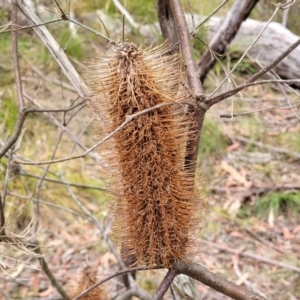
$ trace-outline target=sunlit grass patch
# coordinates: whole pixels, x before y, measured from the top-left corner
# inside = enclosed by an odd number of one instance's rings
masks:
[[[256,205],[255,210],[260,217],[263,217],[267,215],[271,212],[276,216],[280,214],[284,214],[288,216],[292,216],[294,217],[298,215],[300,211],[300,192],[291,193],[275,192],[276,193],[271,193],[263,196],[259,198]]]
[[[13,132],[17,118],[18,114],[18,105],[16,101],[15,94],[12,90],[8,89],[4,90],[1,98],[0,107],[0,128],[2,133],[2,138],[4,138],[5,134],[10,134]]]
[[[224,134],[223,134],[219,124],[207,118],[204,122],[204,125],[203,125],[201,138],[199,150],[199,157],[200,159],[206,157],[208,157],[215,154],[221,154],[225,149],[228,144],[228,140]]]

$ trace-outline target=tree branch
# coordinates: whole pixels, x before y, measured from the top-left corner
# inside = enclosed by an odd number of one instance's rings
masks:
[[[176,269],[179,274],[184,274],[203,283],[208,286],[225,295],[237,300],[265,300],[265,298],[260,295],[249,290],[241,286],[239,286],[225,279],[221,276],[217,274],[212,273],[206,268],[198,264],[194,263],[188,263],[181,261],[175,265]]]
[[[73,299],[73,300],[77,300],[86,295],[91,291],[102,284],[115,277],[122,275],[127,274],[133,271],[149,270],[147,269],[149,268],[142,266],[138,267],[123,270],[119,271],[104,279],[99,281],[82,292]],[[151,269],[161,269],[161,267],[155,267]]]
[[[169,270],[165,277],[161,283],[157,290],[152,297],[151,300],[161,300],[172,283],[174,279],[177,275],[177,270]]]
[[[70,298],[54,276],[50,269],[49,269],[48,265],[43,257],[40,257],[39,259],[42,269],[49,279],[52,285],[56,288],[59,293],[63,298],[63,300],[70,300]],[[26,246],[32,248],[33,248],[34,252],[39,255],[42,255],[42,252],[39,245],[37,244],[29,246]]]
[[[204,103],[210,106],[211,106],[235,94],[244,89],[247,84],[254,82],[254,81],[268,72],[272,69],[290,53],[297,47],[300,45],[300,39],[299,39],[294,43],[285,51],[280,55],[279,54],[278,58],[271,63],[260,71],[255,74],[249,79],[242,84],[235,88],[225,92],[213,97],[207,97],[204,101]]]
[[[12,31],[12,47],[13,61],[15,77],[15,81],[18,99],[19,106],[19,110],[23,109],[24,104],[24,100],[22,92],[22,83],[20,73],[19,59],[18,50],[18,34],[16,31]],[[17,0],[13,0],[12,3],[12,8],[11,13],[12,21],[13,25],[17,25],[18,19],[17,12],[18,14]]]
[[[164,106],[169,106],[178,104],[178,102],[165,102],[138,112],[131,115],[127,115],[125,121],[113,131],[93,146],[82,153],[78,155],[75,155],[59,159],[52,160],[41,162],[29,162],[15,161],[18,163],[28,165],[38,165],[49,164],[67,161],[68,160],[80,158],[84,157],[90,153],[102,144],[113,136],[135,118],[154,110]]]
[[[8,150],[12,147],[17,140],[19,136],[27,114],[26,109],[25,110],[24,108],[19,111],[18,116],[15,127],[14,126],[14,131],[10,138],[7,141],[2,147],[0,150],[0,159],[5,155]]]
[[[70,62],[65,54],[59,45],[52,36],[49,32],[46,26],[37,26],[33,28],[36,33],[40,38],[46,46],[51,54],[58,64],[66,77],[74,87],[79,95],[83,98],[87,89],[87,88],[81,79],[78,73],[74,67]],[[18,4],[20,9],[28,21],[32,25],[37,25],[42,23],[38,17],[23,1],[19,1]]]
[[[235,36],[239,29],[243,21],[247,18],[254,7],[259,0],[244,0],[246,1],[235,0],[235,1],[218,31],[213,38],[209,45],[209,49],[207,49],[201,57],[197,67],[201,82],[204,81],[209,71],[212,69],[216,62],[216,58],[210,53],[214,52],[217,56],[218,55],[224,54],[228,46]]]
[[[189,86],[191,90],[193,98],[195,99],[198,108],[197,110],[189,108],[189,112],[192,114],[193,118],[192,123],[189,130],[189,136],[187,145],[186,150],[187,154],[185,160],[185,166],[189,169],[191,176],[195,175],[197,159],[198,150],[202,125],[203,127],[204,116],[207,109],[203,103],[204,99],[203,88],[197,74],[195,62],[193,56],[189,33],[186,20],[184,14],[181,4],[179,0],[170,0],[171,7],[173,14],[179,40],[181,51],[183,55],[183,60],[186,68],[186,72]]]
[[[170,43],[174,45],[178,43],[178,37],[176,29],[176,24],[175,26],[173,14],[170,5],[170,1],[168,0],[158,0],[157,3],[157,13],[160,26],[162,34],[164,40],[168,40]],[[175,50],[170,53],[174,53],[179,50],[176,47]]]

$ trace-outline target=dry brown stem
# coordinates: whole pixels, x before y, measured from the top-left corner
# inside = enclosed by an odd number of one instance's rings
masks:
[[[237,300],[265,300],[265,298],[256,293],[241,286],[239,286],[223,278],[221,275],[212,273],[206,268],[198,264],[194,263],[193,264],[184,262],[185,261],[181,261],[175,266],[178,274],[184,274],[205,284],[225,295]]]
[[[110,276],[106,277],[106,278],[95,283],[91,286],[86,289],[76,296],[73,300],[77,300],[86,295],[91,291],[96,288],[102,284],[115,277],[130,273],[134,271],[138,271],[147,270],[148,268],[144,266],[140,266],[138,267],[132,268],[119,271],[115,273]],[[135,287],[133,287],[131,292],[133,295],[137,295],[142,293],[142,290],[138,290],[135,285]],[[148,299],[149,298],[145,293],[142,298],[144,299]],[[159,269],[162,267],[154,267],[151,269]]]
[[[12,45],[13,61],[15,77],[15,81],[18,99],[19,106],[19,110],[23,109],[24,104],[24,100],[22,92],[22,83],[21,79],[20,72],[18,49],[18,36],[17,38],[18,33],[16,31],[12,31]],[[18,13],[17,0],[12,0],[12,8],[11,13],[12,19],[12,23],[16,26],[18,21],[18,17],[17,15]]]
[[[164,279],[157,290],[154,294],[151,300],[158,300],[163,299],[163,297],[168,289],[172,283],[172,282],[177,275],[178,274],[176,270],[169,270]]]

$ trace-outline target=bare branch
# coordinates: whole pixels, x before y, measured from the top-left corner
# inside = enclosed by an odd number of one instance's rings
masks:
[[[198,107],[197,110],[189,108],[189,112],[193,114],[193,120],[189,130],[190,137],[187,146],[187,155],[185,161],[186,168],[190,168],[189,169],[191,173],[195,173],[199,143],[201,131],[204,119],[204,116],[207,109],[203,103],[204,99],[203,88],[200,81],[196,71],[195,60],[194,62],[189,32],[183,10],[181,4],[179,0],[170,0],[171,7],[173,14],[177,30],[177,34],[179,39],[180,46],[183,56],[184,63],[186,68],[187,77],[190,89]]]
[[[295,272],[300,273],[300,268],[296,266],[283,263],[277,260],[275,260],[265,257],[260,256],[247,251],[243,252],[240,252],[239,255],[244,257],[248,257],[271,265],[274,265],[294,271]],[[201,239],[199,239],[199,242],[204,244],[210,247],[216,248],[222,251],[226,251],[233,254],[237,254],[239,252],[235,249],[232,249],[226,246],[221,245]]]
[[[42,23],[34,25],[24,26],[18,28],[6,30],[1,32],[0,33],[11,32],[19,31],[27,29],[46,25],[58,22],[64,20],[60,18],[58,19],[57,19],[52,20]]]
[[[203,83],[208,73],[216,63],[216,58],[210,55],[212,51],[218,55],[225,53],[227,47],[233,39],[238,31],[243,21],[247,18],[254,7],[259,0],[248,0],[244,1],[236,0],[235,1],[218,31],[213,38],[209,45],[209,49],[206,50],[202,56],[198,64],[198,72],[200,76],[200,79]]]
[[[81,79],[77,71],[70,62],[65,54],[61,48],[49,32],[45,25],[40,27],[33,27],[36,33],[44,43],[62,70],[66,77],[74,87],[79,95],[83,98],[87,89],[87,88]],[[18,4],[20,9],[31,25],[36,25],[42,23],[35,13],[23,2],[19,1]]]
[[[24,105],[24,100],[22,92],[22,83],[20,73],[19,59],[18,48],[18,35],[16,31],[12,31],[12,47],[13,61],[15,77],[15,81],[18,99],[19,106],[19,110],[23,110],[22,109]],[[17,25],[18,19],[17,13],[18,14],[17,0],[12,0],[12,12],[11,10],[12,18],[12,23]]]
[[[188,263],[181,261],[175,265],[176,268],[179,274],[184,274],[201,282],[209,286],[217,291],[234,299],[239,300],[265,300],[265,298],[256,293],[253,292],[241,286],[239,286],[225,279],[218,274],[215,274],[211,272],[206,268],[198,264],[194,263]]]
[[[38,75],[43,79],[51,83],[53,83],[59,85],[64,88],[69,90],[72,91],[76,92],[76,89],[71,85],[67,83],[62,81],[63,80],[58,80],[58,79],[47,76],[36,67],[34,65],[30,68]]]
[[[55,204],[54,203],[32,197],[29,197],[19,194],[9,191],[8,190],[7,194],[15,197],[29,201],[39,202],[48,206],[65,211],[69,213],[77,216],[82,218],[89,219],[89,217],[88,216],[71,209]]]
[[[89,189],[93,189],[105,192],[109,192],[109,191],[105,189],[98,186],[88,185],[84,184],[80,184],[71,182],[62,181],[46,177],[45,176],[44,181],[46,181],[51,182],[63,185],[68,185],[76,187]],[[41,177],[33,174],[21,172],[20,174],[21,176],[25,176],[34,178],[38,179]]]
[[[281,61],[290,53],[297,47],[300,45],[300,39],[298,39],[298,40],[288,47],[288,49],[278,56],[278,58],[271,63],[260,71],[255,74],[243,84],[233,89],[213,97],[208,97],[204,100],[205,104],[212,106],[213,105],[237,93],[244,89],[246,84],[250,83],[254,82],[254,81],[268,72]]]
[[[206,23],[208,19],[216,13],[227,3],[228,3],[229,0],[225,0],[217,7],[206,17],[195,27],[195,31],[196,30],[201,27],[204,23]],[[193,33],[192,31],[191,34]],[[201,80],[201,77],[200,78]]]
[[[134,271],[150,270],[149,269],[149,268],[142,266],[138,267],[123,270],[119,271],[104,279],[100,281],[89,287],[89,288],[82,292],[73,299],[73,300],[77,300],[86,295],[91,291],[102,284],[115,277],[133,272]],[[151,269],[160,269],[163,267],[159,267],[154,267]]]
[[[47,109],[41,108],[43,109],[35,108],[30,108],[23,107],[19,112],[17,121],[13,133],[6,143],[3,146],[0,150],[0,157],[1,159],[17,140],[21,132],[24,122],[26,118],[27,114],[34,112],[44,112],[42,113],[51,112],[66,112],[72,110],[77,107],[85,103],[83,101],[75,105],[65,109]]]
[[[102,38],[109,42],[112,42],[112,40],[99,32],[83,24],[76,20],[69,17],[68,16],[68,21],[69,21],[85,29]]]
[[[158,0],[157,3],[157,10],[158,18],[163,38],[168,41],[175,46],[178,42],[178,37],[175,24],[173,14],[170,5],[170,1],[168,0]],[[178,48],[176,47],[175,49],[171,51],[171,53],[178,52]]]
[[[19,112],[15,127],[14,126],[14,131],[10,138],[7,141],[2,147],[0,150],[0,160],[6,153],[13,145],[17,140],[21,132],[25,119],[27,114],[26,109],[22,108]]]
[[[106,141],[112,137],[119,131],[135,118],[154,110],[164,106],[168,106],[177,104],[179,103],[170,102],[166,102],[168,103],[162,103],[157,105],[141,111],[131,115],[127,115],[125,121],[112,132],[105,137],[97,143],[95,145],[84,152],[78,155],[70,156],[65,158],[40,162],[26,162],[16,161],[16,162],[27,165],[38,165],[49,164],[67,161],[68,160],[80,158],[84,157],[87,155]]]
[[[130,24],[133,28],[137,29],[139,26],[134,20],[132,16],[129,13],[118,0],[112,0],[117,9],[121,12],[121,14],[125,16],[125,18]]]
[[[63,300],[69,300],[71,299],[67,294],[63,288],[59,283],[49,268],[48,265],[43,257],[40,257],[39,260],[42,268],[45,273],[49,279],[52,285],[56,288],[59,293],[63,298]],[[37,243],[33,249],[36,254],[41,255],[42,255],[42,252],[39,245]]]
[[[56,126],[65,132],[67,136],[84,150],[86,151],[88,148],[82,144],[72,132],[60,122],[51,114],[47,112],[43,112],[43,114],[49,118]],[[43,108],[40,103],[39,103],[25,93],[24,92],[25,97],[33,103],[38,107]],[[97,155],[93,153],[89,153],[88,155],[95,161],[98,161],[98,159]]]
[[[261,37],[263,33],[269,25],[280,8],[280,6],[277,6],[274,12],[265,25],[259,33],[254,40],[247,48],[239,59],[230,71],[218,86],[211,94],[210,97],[212,97],[223,85],[233,73],[244,58],[252,47],[253,47],[260,38]]]
[[[176,270],[176,269],[174,270],[169,270],[165,277],[161,283],[157,290],[152,297],[151,300],[161,300],[172,283],[174,279],[177,275],[178,274]]]

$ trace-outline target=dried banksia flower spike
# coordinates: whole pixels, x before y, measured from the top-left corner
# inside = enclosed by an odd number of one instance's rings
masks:
[[[191,119],[184,111],[182,103],[191,101],[189,92],[181,84],[183,80],[179,67],[179,55],[167,56],[171,49],[166,43],[151,49],[143,50],[128,42],[110,43],[108,53],[98,55],[89,65],[86,80],[90,89],[89,106],[96,119],[95,129],[97,136],[102,137],[110,133],[120,126],[128,116],[161,104],[158,108],[149,111],[136,117],[101,146],[100,153],[110,174],[107,178],[108,185],[116,196],[112,206],[113,226],[113,236],[118,244],[130,250],[127,255],[135,255],[137,264],[143,263],[150,267],[157,264],[169,267],[175,262],[186,257],[186,253],[191,247],[193,239],[193,230],[198,223],[194,185],[194,179],[185,167],[186,146],[189,136],[188,131],[191,126]]]

